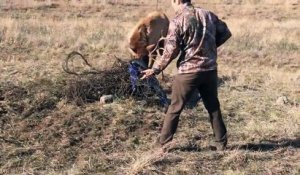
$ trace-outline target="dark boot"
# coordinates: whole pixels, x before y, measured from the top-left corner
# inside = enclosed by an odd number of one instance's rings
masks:
[[[211,141],[209,146],[211,150],[215,151],[219,151],[224,150],[226,149],[227,141],[227,135],[225,134],[223,138],[221,139],[223,140],[217,141],[215,140]]]
[[[210,116],[210,120],[212,127],[214,136],[214,140],[212,144],[211,143],[211,148],[214,150],[223,150],[226,148],[227,142],[227,132],[226,127],[224,123],[222,118],[221,111],[219,110],[216,111],[209,114]]]

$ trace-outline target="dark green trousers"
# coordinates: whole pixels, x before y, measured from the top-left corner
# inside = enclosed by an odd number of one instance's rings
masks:
[[[179,120],[180,113],[181,113],[186,103],[192,95],[194,90],[198,89],[202,98],[204,104],[209,114],[212,127],[213,131],[216,141],[221,141],[225,136],[227,131],[221,115],[220,106],[218,98],[217,87],[218,83],[217,70],[202,72],[197,73],[181,74],[176,75],[172,85],[172,89],[171,102],[164,120],[163,127],[161,133],[159,142],[163,145],[167,143],[172,140],[177,128]]]

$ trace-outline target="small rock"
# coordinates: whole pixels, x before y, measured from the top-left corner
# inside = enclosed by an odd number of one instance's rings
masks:
[[[132,115],[137,114],[137,111],[135,110],[129,110],[127,113],[127,114]]]
[[[105,95],[101,96],[100,100],[100,104],[105,104],[114,102],[113,101],[113,95]]]
[[[286,96],[282,96],[280,97],[276,100],[276,104],[280,105],[284,105],[288,103],[288,100]]]

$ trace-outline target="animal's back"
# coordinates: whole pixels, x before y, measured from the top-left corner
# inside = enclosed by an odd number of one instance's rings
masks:
[[[145,17],[139,20],[139,21],[135,27],[133,29],[129,37],[129,41],[134,40],[133,37],[139,37],[139,30],[143,25],[147,27],[147,32],[148,40],[149,38],[147,45],[156,44],[160,37],[162,36],[166,36],[168,29],[169,24],[169,20],[167,16],[162,12],[155,11],[150,13]]]

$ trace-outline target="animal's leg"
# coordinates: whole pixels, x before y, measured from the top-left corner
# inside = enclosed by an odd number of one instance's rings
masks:
[[[148,66],[150,61],[151,61],[151,57],[150,59],[149,56],[143,56],[145,57],[141,58],[142,60],[145,64],[146,65]]]

